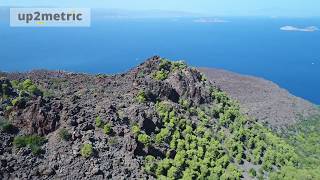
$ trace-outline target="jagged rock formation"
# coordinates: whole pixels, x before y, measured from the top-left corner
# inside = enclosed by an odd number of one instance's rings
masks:
[[[270,81],[255,77],[242,75],[223,70],[210,68],[198,68],[198,70],[204,73],[208,78],[213,83],[218,87],[229,94],[233,98],[237,99],[240,103],[244,111],[250,115],[257,118],[261,122],[269,124],[273,128],[286,127],[295,124],[301,120],[306,119],[319,113],[319,111],[314,105],[307,101],[298,97],[293,96],[289,92]]]
[[[293,149],[251,118],[241,114],[238,105],[223,92],[214,87],[200,72],[180,62],[172,63],[156,56],[125,73],[110,76],[106,75],[91,75],[76,73],[45,71],[35,71],[28,73],[4,73],[1,81],[0,102],[0,118],[5,119],[19,131],[7,131],[9,126],[0,125],[0,178],[5,179],[17,178],[22,179],[152,179],[164,177],[190,179],[198,177],[208,178],[235,179],[244,178],[248,180],[250,172],[262,169],[259,176],[266,177],[270,171],[277,170],[286,165],[295,165],[296,161]],[[37,89],[31,82],[35,83],[40,88],[41,94]],[[35,135],[41,135],[46,141],[41,138]]]

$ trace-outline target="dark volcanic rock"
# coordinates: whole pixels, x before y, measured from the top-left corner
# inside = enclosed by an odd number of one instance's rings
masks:
[[[158,99],[173,107],[182,119],[189,119],[193,121],[193,126],[197,125],[198,118],[192,117],[192,112],[186,111],[183,106],[180,100],[185,100],[199,108],[211,103],[212,107],[216,105],[211,96],[211,84],[205,80],[202,74],[193,68],[186,67],[168,70],[160,57],[155,56],[137,67],[123,74],[111,75],[92,75],[59,71],[34,71],[27,73],[2,73],[6,78],[0,80],[1,84],[10,84],[8,80],[20,80],[30,79],[43,90],[46,96],[30,97],[22,104],[7,109],[2,107],[10,103],[5,100],[0,105],[0,116],[4,115],[6,119],[20,130],[18,134],[12,134],[0,131],[0,179],[154,179],[152,175],[148,175],[143,171],[144,155],[151,155],[158,157],[173,156],[176,152],[171,151],[167,153],[168,147],[155,145],[150,147],[144,146],[137,139],[132,130],[133,125],[138,124],[143,133],[152,136],[162,127],[163,123],[156,109]],[[42,147],[43,152],[37,156],[33,155],[28,147],[18,149],[13,146],[13,139],[15,135],[26,135],[28,134],[36,134],[44,136],[47,140]],[[229,90],[222,80],[209,74],[209,78],[216,79],[215,84],[234,96],[233,92],[246,91],[236,80],[228,83],[235,84],[234,91]],[[252,99],[248,98],[243,99],[240,92],[240,101],[252,108],[254,104],[260,108],[267,107],[259,104],[261,94],[253,94],[257,98]],[[84,144],[92,145],[93,151],[91,157],[84,157],[80,154]],[[161,71],[163,65],[168,77],[159,81],[153,77],[155,73]],[[19,95],[9,86],[6,90],[12,100]],[[261,88],[251,90],[246,80],[241,81],[249,88],[248,92],[256,90],[260,93],[266,89]],[[61,132],[68,133],[69,140],[62,140]],[[144,91],[145,100],[136,98]],[[103,126],[97,127],[97,119],[103,121]],[[271,109],[265,116],[278,111]],[[104,125],[110,128],[108,132],[104,132]],[[264,113],[261,109],[249,112]],[[296,107],[305,106],[298,101]],[[286,117],[279,113],[279,119]],[[216,119],[212,119],[211,123],[215,123]],[[281,111],[287,112],[288,108]],[[195,107],[192,111],[198,111]],[[278,100],[278,105],[282,107]],[[259,113],[256,117],[261,117]]]
[[[32,134],[45,135],[56,130],[59,125],[60,116],[60,112],[62,109],[62,104],[57,100],[46,100],[41,97],[37,98],[39,99],[28,101],[25,107],[21,108],[17,106],[11,111],[9,119],[11,120],[12,124],[22,130],[27,134]]]

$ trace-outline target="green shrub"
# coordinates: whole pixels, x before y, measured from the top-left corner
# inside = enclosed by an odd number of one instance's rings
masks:
[[[24,96],[24,92],[28,92],[30,95],[41,96],[43,95],[43,93],[30,79],[26,79],[26,80],[21,83],[20,83],[17,81],[16,80],[12,81],[13,85],[13,87],[19,90],[20,92],[20,96],[22,97]]]
[[[20,89],[20,86],[19,81],[15,80],[12,80],[11,83],[12,87],[16,89]]]
[[[166,173],[163,173],[169,169],[171,165],[171,161],[168,159],[166,158],[164,159],[158,163],[156,171],[156,173],[158,176],[163,175]]]
[[[107,123],[106,125],[105,123],[103,130],[105,134],[110,135],[112,132],[111,124]]]
[[[160,132],[156,135],[155,141],[160,144],[161,143],[165,142],[168,138],[170,136],[170,132],[168,128],[162,128]]]
[[[230,164],[227,168],[225,172],[221,177],[221,180],[227,180],[229,179],[240,180],[242,176],[242,172],[238,170],[236,166],[232,164]]]
[[[41,90],[39,89],[38,88],[36,85],[32,85],[30,86],[29,86],[27,90],[30,94],[38,96],[41,96],[42,94]]]
[[[159,65],[159,69],[162,70],[170,70],[171,66],[172,63],[169,61],[165,59],[161,59],[161,61]]]
[[[7,121],[0,118],[0,130],[7,133],[12,132],[14,130],[14,126]]]
[[[147,98],[146,93],[143,91],[139,91],[138,95],[137,95],[136,99],[139,103],[143,103],[146,102]]]
[[[174,61],[176,62],[172,62],[172,69],[173,71],[177,70],[181,70],[186,68],[187,66],[185,62],[181,61]]]
[[[161,71],[157,71],[153,76],[155,79],[161,81],[167,79],[168,75],[168,74],[169,73],[164,70],[159,70]]]
[[[8,111],[12,110],[13,106],[6,106],[5,110]]]
[[[24,90],[28,90],[29,87],[33,85],[32,81],[30,79],[26,79],[22,84],[22,86]]]
[[[71,134],[66,130],[68,129],[62,128],[59,132],[59,136],[61,140],[63,140],[67,141],[71,139]]]
[[[178,175],[178,169],[176,167],[172,166],[168,171],[167,175],[168,177],[168,178],[172,179],[176,179]]]
[[[98,115],[95,119],[95,123],[96,127],[102,128],[104,124],[99,116]]]
[[[21,104],[25,102],[25,99],[21,97],[16,97],[18,98],[13,99],[11,103],[13,106],[19,106],[19,104]]]
[[[41,150],[41,146],[45,143],[45,138],[40,136],[35,135],[31,135],[29,136],[18,136],[14,138],[13,144],[18,148],[26,147],[30,148],[33,154],[39,154]]]
[[[151,140],[150,136],[149,136],[146,134],[139,134],[138,137],[138,141],[139,141],[145,145],[145,146],[149,146],[151,142]]]
[[[146,156],[144,165],[144,169],[146,173],[150,174],[154,174],[154,173],[156,169],[156,161],[155,157],[154,157],[150,155],[149,155],[147,156]]]
[[[190,104],[188,100],[186,99],[181,99],[180,98],[179,103],[183,108],[188,109],[190,106]]]
[[[134,124],[131,129],[133,134],[136,136],[140,133],[141,130],[138,124]]]
[[[90,144],[84,144],[82,148],[81,149],[80,153],[83,157],[87,158],[92,156],[93,154],[93,146]]]
[[[251,178],[256,177],[257,174],[255,169],[251,168],[249,171],[250,178],[251,177],[253,177]]]

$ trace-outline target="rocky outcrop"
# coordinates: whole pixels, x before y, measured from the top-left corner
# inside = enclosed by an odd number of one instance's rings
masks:
[[[3,84],[10,84],[10,80],[22,80],[29,79],[41,88],[43,95],[37,96],[28,96],[22,104],[16,104],[12,107],[7,108],[11,102],[3,99],[0,108],[0,119],[4,118],[20,130],[14,133],[0,132],[0,179],[152,179],[156,177],[144,172],[143,168],[145,155],[152,155],[160,159],[166,156],[172,156],[177,152],[169,151],[169,144],[164,145],[144,146],[137,138],[132,129],[134,125],[138,125],[141,132],[153,137],[163,128],[164,124],[157,110],[160,101],[176,111],[165,111],[164,116],[170,121],[178,121],[190,120],[189,131],[194,131],[201,119],[205,124],[205,128],[216,127],[220,114],[229,106],[227,102],[220,102],[212,97],[212,84],[199,72],[193,68],[186,67],[179,63],[167,65],[160,57],[156,56],[125,73],[114,75],[92,75],[59,71],[34,71],[27,73],[4,73],[5,78],[0,81]],[[14,136],[36,134],[45,137],[46,142],[41,148],[41,153],[37,156],[33,155],[29,147],[17,148],[13,146]],[[232,92],[245,91],[237,80],[228,82],[237,90],[232,91],[229,86],[223,86],[226,82],[207,73],[208,77],[218,86],[230,93],[234,97],[239,97],[240,102],[253,110],[248,112],[254,115],[263,111],[254,109],[250,104],[257,100],[257,107],[262,108],[267,106],[259,106],[259,98],[243,100],[241,95],[235,96]],[[87,157],[81,154],[84,143],[92,147],[92,155]],[[18,94],[13,87],[9,87],[9,100],[17,99]],[[249,91],[266,92],[263,88],[251,89],[245,79],[240,81],[248,87]],[[155,78],[155,73],[162,71],[167,77],[160,80]],[[285,118],[272,108],[266,116],[273,117],[270,113],[277,113],[276,117]],[[230,113],[224,120],[231,121],[236,118]],[[61,132],[68,133],[68,140],[62,140]],[[111,126],[111,131],[105,132],[103,125]],[[225,130],[228,136],[227,125],[221,125],[220,129]],[[177,113],[177,118],[169,117],[174,115],[170,112]],[[209,111],[210,117],[203,113],[205,110]],[[102,120],[102,125],[97,125],[98,120]],[[222,132],[209,131],[216,135]],[[178,122],[167,122],[168,128],[170,124]],[[272,123],[278,121],[266,119]],[[251,93],[256,97],[262,95]],[[199,128],[199,135],[203,133]],[[197,117],[198,111],[201,118]],[[256,122],[250,120],[250,124]],[[198,138],[194,134],[192,138]],[[289,109],[281,109],[285,111]]]
[[[36,98],[38,99],[28,101],[23,107],[16,106],[11,109],[9,120],[11,120],[12,124],[22,130],[26,134],[31,134],[46,135],[51,132],[55,131],[59,127],[60,113],[62,109],[62,105],[58,100],[44,99],[41,97]]]

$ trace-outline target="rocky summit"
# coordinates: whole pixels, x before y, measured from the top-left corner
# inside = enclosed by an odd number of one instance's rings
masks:
[[[180,61],[172,62],[156,56],[125,73],[114,75],[92,75],[59,71],[34,71],[27,73],[1,73],[0,90],[0,179],[160,179],[252,179],[277,178],[283,169],[299,167],[299,155],[292,146],[253,117],[242,112],[240,104],[208,80],[204,74]]]

